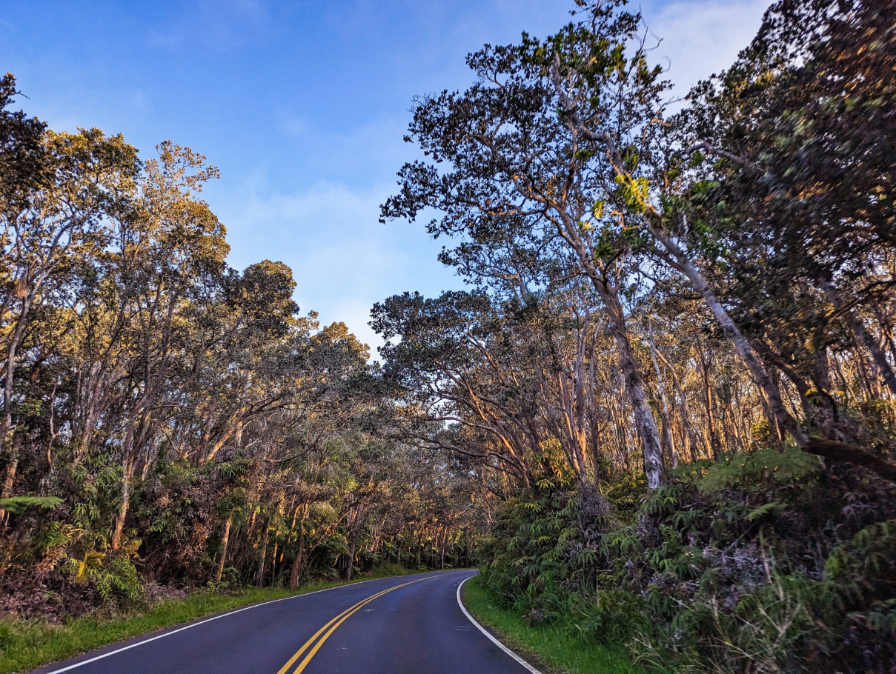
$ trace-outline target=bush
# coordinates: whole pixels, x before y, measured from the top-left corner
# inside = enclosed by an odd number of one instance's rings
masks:
[[[628,643],[632,657],[646,666],[667,671],[889,671],[896,663],[896,495],[894,487],[853,469],[838,467],[825,470],[817,458],[790,446],[783,452],[763,450],[682,466],[665,487],[649,492],[628,477],[597,492],[593,486],[574,488],[548,481],[504,504],[483,553],[482,579],[507,607],[520,611],[530,624],[570,624],[594,643]]]

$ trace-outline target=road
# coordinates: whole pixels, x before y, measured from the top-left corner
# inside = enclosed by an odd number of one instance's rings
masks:
[[[67,671],[77,674],[120,672],[160,673],[165,672],[261,672],[283,674],[344,672],[348,673],[517,674],[535,671],[495,644],[466,615],[458,603],[458,584],[477,573],[471,569],[374,580],[258,604],[109,646],[35,671],[46,673]]]

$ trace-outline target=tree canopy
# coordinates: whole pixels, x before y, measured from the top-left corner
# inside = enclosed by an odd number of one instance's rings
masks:
[[[772,671],[827,667],[889,671],[895,658],[896,462],[896,208],[896,7],[888,0],[780,0],[769,8],[758,33],[733,64],[674,102],[664,69],[652,61],[656,38],[624,0],[576,0],[571,21],[552,35],[485,47],[469,55],[470,86],[416,98],[406,138],[423,154],[399,169],[396,192],[381,205],[381,221],[425,219],[426,231],[446,242],[439,261],[455,269],[467,287],[428,298],[410,289],[374,304],[370,325],[385,340],[377,361],[344,323],[324,325],[296,305],[293,270],[266,259],[241,270],[229,268],[225,226],[202,198],[202,186],[220,176],[201,154],[167,140],[143,157],[122,137],[91,128],[64,134],[17,110],[15,77],[0,79],[0,385],[0,612],[29,616],[137,606],[152,586],[298,585],[305,577],[352,577],[381,563],[432,568],[479,563],[487,586],[534,625],[565,619],[592,643],[615,638],[648,666],[686,671]],[[65,597],[66,609],[51,604],[36,586]]]

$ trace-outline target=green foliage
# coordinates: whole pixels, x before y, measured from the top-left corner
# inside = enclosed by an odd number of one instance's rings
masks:
[[[53,509],[61,505],[63,501],[61,498],[53,496],[17,496],[0,499],[0,510],[5,510],[14,514],[20,514],[29,508],[35,508],[49,510]]]
[[[762,449],[749,453],[743,453],[725,457],[722,461],[716,463],[698,483],[701,493],[709,493],[727,487],[744,487],[763,486],[770,480],[782,484],[792,484],[805,483],[822,471],[822,465],[818,457],[806,453],[793,446],[787,446],[783,452],[772,449]]]
[[[893,621],[896,599],[896,520],[890,519],[867,527],[858,532],[849,542],[835,548],[826,559],[824,570],[825,587],[833,604],[841,611],[846,613],[850,621],[863,625],[864,629],[879,633],[880,639],[892,639],[896,634]]]
[[[670,118],[664,108],[671,85],[649,61],[640,14],[626,11],[624,0],[575,0],[581,16],[544,40],[481,49],[467,58],[477,81],[466,90],[418,98],[408,133],[423,157],[401,168],[399,192],[381,207],[384,220],[437,212],[427,231],[458,240],[440,256],[475,287],[429,299],[408,291],[374,306],[372,326],[384,337],[383,365],[368,365],[369,350],[341,323],[320,327],[314,313],[299,317],[292,269],[273,260],[229,270],[224,226],[197,193],[219,172],[196,152],[164,140],[157,159],[142,160],[123,138],[92,129],[56,134],[38,120],[6,110],[16,95],[13,76],[0,79],[0,358],[4,363],[0,520],[0,609],[26,615],[134,611],[157,580],[212,597],[252,584],[294,584],[305,576],[336,578],[385,564],[444,567],[480,559],[489,596],[529,630],[571,633],[580,644],[624,643],[647,664],[677,670],[884,669],[896,659],[896,564],[892,454],[896,429],[892,359],[894,215],[894,6],[891,0],[782,0],[770,9],[755,40],[729,71],[695,87],[686,110]],[[662,428],[662,450],[688,449],[690,462],[664,474],[653,427]],[[782,433],[826,456],[829,464],[781,441]]]
[[[102,564],[87,564],[84,573],[85,580],[93,584],[100,596],[105,602],[110,603],[119,608],[127,608],[139,604],[143,598],[143,591],[139,581],[137,569],[129,558],[123,555],[116,555],[109,559],[105,559]]]
[[[632,658],[647,668],[668,671],[784,671],[823,669],[835,662],[844,671],[893,658],[896,590],[896,521],[886,517],[896,502],[896,491],[889,489],[870,503],[859,493],[844,493],[845,480],[826,478],[817,459],[790,446],[782,452],[763,450],[680,467],[669,483],[653,491],[637,490],[627,478],[603,490],[614,497],[597,510],[582,490],[550,488],[523,494],[504,505],[486,545],[482,579],[500,607],[516,612],[531,626],[570,625],[593,644],[628,643]],[[857,499],[864,505],[855,510],[827,506]]]
[[[594,646],[592,630],[601,628],[587,623],[585,616],[578,610],[560,622],[534,625],[521,612],[503,607],[498,599],[480,577],[467,581],[463,588],[463,602],[477,620],[498,632],[502,641],[536,665],[543,661],[549,664],[548,671],[565,671],[586,674],[603,673],[622,674],[640,672],[619,645]],[[608,607],[607,615],[613,615]]]

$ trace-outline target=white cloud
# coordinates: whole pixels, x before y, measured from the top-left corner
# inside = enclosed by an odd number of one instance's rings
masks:
[[[393,176],[395,172],[413,152],[403,141],[403,136],[406,131],[408,120],[405,114],[382,115],[347,128],[325,129],[310,117],[285,110],[278,110],[273,115],[276,126],[286,138],[286,142],[295,144],[295,162],[304,173],[317,175],[322,180],[337,180],[341,183],[349,183],[370,185],[372,176],[378,182],[385,178]]]
[[[341,320],[364,342],[371,346],[371,357],[377,358],[376,348],[383,343],[367,325],[371,306],[393,294],[415,289],[431,296],[445,289],[459,287],[460,282],[436,261],[439,244],[430,240],[421,224],[395,223],[383,225],[378,222],[379,206],[392,191],[392,186],[382,185],[367,189],[352,188],[340,183],[319,182],[308,189],[292,194],[265,194],[265,174],[256,172],[240,186],[232,184],[226,194],[221,192],[208,199],[228,229],[228,240],[232,247],[230,264],[241,269],[262,259],[280,260],[290,266],[297,284],[295,297],[303,313],[317,310],[322,325]]]
[[[150,44],[164,49],[177,50],[184,48],[192,51],[197,43],[206,49],[222,52],[258,43],[261,38],[280,31],[276,17],[277,7],[266,0],[199,0],[181,3],[180,10],[173,12],[171,19],[153,27],[148,32],[147,39]]]
[[[698,81],[727,68],[732,64],[740,50],[746,47],[758,31],[764,11],[771,4],[771,0],[742,0],[727,2],[719,2],[712,0],[699,0],[690,2],[676,2],[665,7],[655,15],[646,15],[645,19],[652,33],[661,38],[662,42],[654,52],[654,58],[663,63],[670,63],[668,75],[675,85],[675,94],[682,97]]]
[[[264,173],[256,172],[241,186],[237,185],[232,193],[215,198],[219,213],[228,228],[230,238],[240,240],[240,258],[288,254],[314,272],[347,272],[345,265],[336,263],[340,250],[346,256],[360,257],[362,250],[376,250],[380,233],[373,228],[377,221],[379,203],[386,197],[387,188],[353,189],[343,184],[319,182],[302,191],[291,194],[264,194]],[[324,269],[318,261],[326,257],[330,269]],[[315,280],[309,278],[309,285],[318,284]],[[305,274],[300,268],[296,274]]]

